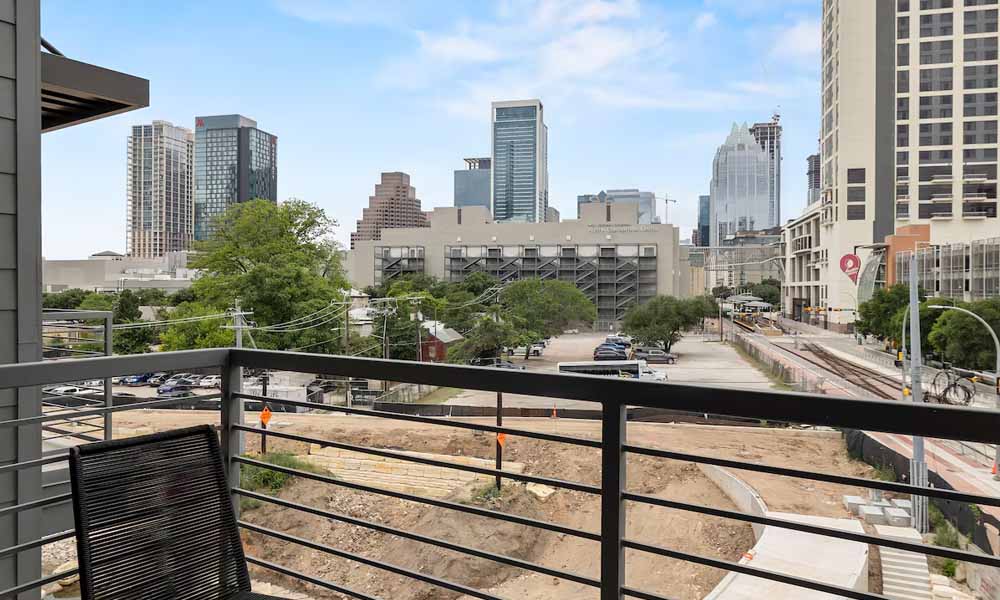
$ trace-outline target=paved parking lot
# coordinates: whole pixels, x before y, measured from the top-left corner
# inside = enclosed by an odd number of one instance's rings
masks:
[[[686,337],[671,350],[679,356],[675,365],[649,365],[653,369],[666,372],[670,382],[701,384],[723,387],[735,387],[743,389],[772,389],[771,381],[760,371],[742,357],[730,346],[721,344],[714,337],[707,341],[700,334]],[[583,333],[571,335],[564,335],[554,339],[542,357],[534,357],[526,361],[522,358],[514,358],[512,362],[525,365],[528,370],[556,372],[558,363],[562,362],[591,360],[594,347],[603,341],[605,334]],[[557,399],[515,394],[504,394],[504,405],[512,407],[544,407],[597,409],[599,405],[589,402]],[[496,402],[495,393],[467,390],[449,399],[445,404],[455,405],[494,406]]]

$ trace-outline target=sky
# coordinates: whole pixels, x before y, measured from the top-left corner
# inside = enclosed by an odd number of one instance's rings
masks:
[[[260,128],[278,136],[278,199],[301,198],[320,206],[339,223],[335,237],[346,243],[383,170],[408,172],[425,209],[453,204],[453,170],[464,168],[463,157],[490,156],[490,101],[541,98],[549,131],[550,202],[567,218],[576,217],[576,195],[617,188],[637,188],[670,197],[668,221],[679,226],[685,239],[696,225],[698,195],[708,193],[713,156],[735,122],[767,121],[778,110],[783,126],[782,220],[797,216],[806,204],[806,156],[815,152],[819,125],[820,0],[397,0],[275,0],[131,2],[116,0],[43,0],[42,35],[67,56],[149,79],[150,107],[43,136],[43,253],[50,259],[83,258],[96,251],[125,249],[126,143],[131,126],[160,119],[194,129],[194,116],[239,113],[256,120]],[[656,209],[662,218],[666,203],[660,200]]]

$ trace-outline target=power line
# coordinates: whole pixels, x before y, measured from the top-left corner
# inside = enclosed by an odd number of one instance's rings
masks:
[[[303,331],[321,326],[338,320],[342,318],[346,311],[341,311],[332,315],[328,315],[326,319],[321,321],[295,328],[291,328],[273,329],[265,327],[260,327],[246,326],[244,330],[254,330],[266,333],[272,333],[276,334],[281,333],[287,333]]]
[[[113,325],[113,329],[119,330],[126,329],[133,329],[147,327],[156,327],[195,322],[207,320],[214,320],[227,318],[231,315],[227,313],[220,313],[218,314],[206,315],[202,316],[167,320],[142,322],[124,323]]]
[[[338,310],[340,306],[348,303],[338,303],[332,302],[325,307],[308,315],[286,322],[263,326],[255,327],[255,329],[262,331],[273,331],[288,330],[292,327],[300,327],[312,322],[323,319],[329,316],[330,312]]]

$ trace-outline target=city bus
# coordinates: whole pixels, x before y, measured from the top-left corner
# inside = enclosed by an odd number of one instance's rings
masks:
[[[666,380],[665,374],[661,371],[655,371],[647,366],[646,362],[642,360],[625,360],[623,361],[596,361],[564,362],[558,363],[558,369],[560,373],[571,373],[637,379]]]

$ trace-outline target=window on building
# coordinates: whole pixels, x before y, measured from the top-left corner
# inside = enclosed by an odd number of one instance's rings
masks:
[[[920,70],[920,91],[924,92],[931,91],[948,91],[953,89],[953,69],[949,67],[947,68],[925,69]]]
[[[861,203],[865,202],[866,196],[866,189],[863,187],[847,187],[847,203]]]
[[[897,65],[902,67],[909,66],[909,44],[907,43],[897,44]]]
[[[910,20],[909,16],[897,17],[897,39],[909,39]]]
[[[953,35],[953,13],[939,13],[937,14],[926,14],[920,16],[920,37],[929,37],[948,36]]]
[[[964,16],[964,31],[966,34],[987,33],[996,33],[998,30],[998,9],[965,11]]]
[[[984,65],[968,66],[964,67],[964,88],[971,89],[997,88],[997,65]]]
[[[949,63],[953,62],[953,44],[952,40],[942,40],[936,41],[920,42],[920,64],[934,64]]]
[[[862,184],[866,183],[866,172],[864,168],[854,168],[847,170],[847,174],[848,184]]]
[[[971,38],[964,40],[964,61],[969,62],[992,60],[997,60],[998,56],[998,37],[985,37],[983,38]]]
[[[857,204],[853,205],[847,205],[847,220],[864,220],[866,217],[865,204]]]
[[[897,93],[901,94],[905,94],[909,92],[909,71],[905,70],[897,71]]]

